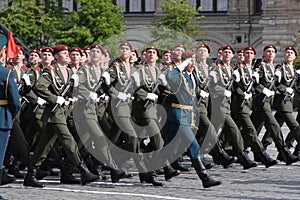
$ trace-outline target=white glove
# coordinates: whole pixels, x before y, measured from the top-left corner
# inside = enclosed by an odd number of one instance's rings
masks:
[[[191,62],[191,60],[193,59],[189,58],[185,60],[184,60],[181,64],[177,65],[177,68],[181,71],[183,71],[187,65]]]
[[[282,77],[281,71],[277,70],[276,70],[274,74],[277,78],[277,80],[280,84],[281,80],[281,75]]]
[[[78,74],[74,74],[71,76],[71,80],[72,78],[74,82],[74,87],[77,87],[79,84],[79,78]]]
[[[125,101],[129,98],[130,98],[131,95],[128,94],[123,92],[119,92],[117,96],[117,98],[123,101]]]
[[[290,87],[287,87],[286,90],[287,93],[291,94],[295,91]]]
[[[259,76],[258,72],[254,71],[256,72],[253,72],[252,77],[255,81],[257,83],[259,83]]]
[[[200,92],[200,96],[203,98],[205,98],[209,97],[209,93],[204,91],[205,90],[201,90]]]
[[[159,97],[154,93],[148,93],[146,99],[152,100],[153,101],[157,101],[155,100]]]
[[[68,100],[69,102],[73,102],[74,103],[78,101],[78,98],[76,97],[72,97],[74,98],[69,98]]]
[[[300,69],[296,70],[296,72],[299,76],[300,74]]]
[[[56,103],[60,105],[60,106],[64,104],[65,100],[64,97],[61,96],[57,96],[57,98]]]
[[[63,103],[67,106],[72,102],[68,101],[70,100],[66,101]]]
[[[236,82],[240,82],[240,74],[238,70],[234,70],[233,73],[234,78]]]
[[[211,77],[213,82],[216,83],[217,83],[217,73],[215,71],[211,71],[209,74],[210,78]]]
[[[226,91],[225,89],[224,94],[227,98],[231,97],[231,93],[232,95],[231,91],[227,90]]]
[[[43,106],[45,103],[46,105],[46,100],[42,99],[43,98],[38,97],[37,102],[38,105]]]
[[[110,74],[106,71],[105,70],[102,74],[102,78],[104,78],[106,85],[110,85]]]
[[[252,97],[252,93],[250,93],[244,92],[244,99],[247,100],[251,98]]]
[[[161,73],[163,74],[159,74],[161,75],[157,78],[162,82],[160,83],[164,86],[168,85],[167,84],[167,82],[165,74]]]
[[[274,96],[275,94],[275,92],[268,89],[269,88],[264,88],[262,92],[264,94],[268,97]]]
[[[27,86],[30,86],[31,85],[30,78],[28,74],[24,74],[23,73],[22,78]]]
[[[94,92],[90,92],[88,98],[93,101],[97,101],[95,100],[98,98],[98,94]]]

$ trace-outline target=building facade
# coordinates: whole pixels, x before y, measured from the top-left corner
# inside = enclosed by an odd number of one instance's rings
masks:
[[[277,60],[279,63],[283,56],[283,49],[288,45],[293,45],[298,48],[300,47],[297,41],[297,36],[299,39],[300,27],[300,0],[190,0],[190,5],[196,7],[201,6],[202,10],[198,16],[206,16],[193,24],[201,27],[202,38],[195,38],[195,42],[208,44],[212,49],[211,56],[215,57],[218,48],[225,45],[231,45],[237,50],[243,48],[248,45],[254,46],[257,50],[257,58],[261,58],[263,47],[268,44],[274,44],[278,49]],[[150,37],[146,27],[150,25],[154,21],[159,21],[163,15],[161,8],[162,0],[115,0],[116,6],[122,6],[124,14],[124,26],[128,31],[126,34],[128,39],[137,47],[142,46]]]

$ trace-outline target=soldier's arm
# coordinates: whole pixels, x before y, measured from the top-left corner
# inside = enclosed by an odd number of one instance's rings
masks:
[[[8,76],[8,86],[7,84],[8,92],[8,96],[9,106],[12,116],[12,118],[15,118],[20,109],[21,105],[20,107],[19,95],[17,85],[14,80],[15,78],[15,74],[11,73],[9,78]],[[2,67],[1,65],[0,67]]]

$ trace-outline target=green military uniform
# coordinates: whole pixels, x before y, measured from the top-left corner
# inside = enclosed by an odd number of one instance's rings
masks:
[[[274,74],[275,70],[273,66],[271,66],[268,62],[264,60],[258,67],[259,79],[259,83],[254,83],[255,93],[254,99],[253,112],[251,118],[254,125],[258,133],[262,126],[266,123],[273,138],[277,149],[284,157],[286,164],[290,164],[297,161],[298,159],[292,155],[286,146],[283,137],[280,126],[276,120],[272,113],[273,96],[266,98],[265,102],[263,102],[265,95],[263,92],[265,88],[269,88],[273,81],[276,81]]]

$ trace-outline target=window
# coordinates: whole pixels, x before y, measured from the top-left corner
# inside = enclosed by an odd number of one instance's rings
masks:
[[[227,12],[228,10],[228,0],[196,0],[196,8],[197,6],[197,8],[201,6],[202,8],[202,12]],[[194,2],[195,0],[191,0]]]
[[[265,10],[266,4],[266,0],[257,0],[255,1],[256,5],[255,3],[256,9],[255,8],[256,12],[263,12]]]
[[[125,13],[151,13],[155,12],[155,0],[116,0],[115,3],[118,7],[122,7],[122,11]]]

